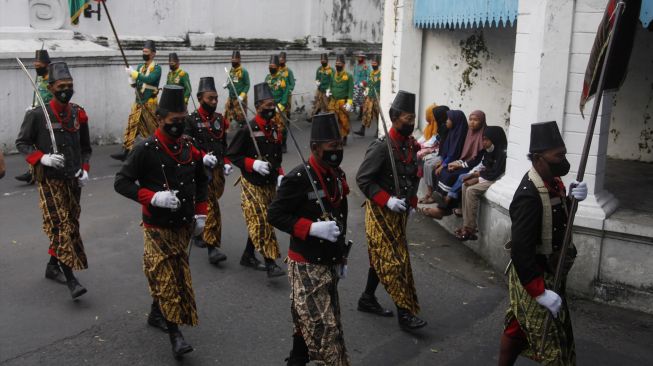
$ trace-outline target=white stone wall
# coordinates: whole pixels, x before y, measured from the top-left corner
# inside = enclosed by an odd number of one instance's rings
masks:
[[[491,28],[480,30],[423,30],[422,60],[420,90],[420,97],[418,105],[418,116],[421,128],[426,124],[424,110],[429,104],[447,105],[452,109],[460,109],[468,115],[471,111],[478,109],[483,110],[486,114],[488,124],[502,126],[507,131],[509,123],[512,88],[512,77],[516,30],[515,26],[505,28]],[[479,52],[466,52],[462,50],[461,43],[471,39],[478,39],[479,34],[483,37],[486,50],[476,48]],[[477,61],[481,66],[480,70],[471,66],[470,61],[475,67]],[[463,55],[472,56],[467,62]]]
[[[185,37],[188,32],[212,33],[221,38],[270,38],[288,41],[314,36],[324,37],[330,40],[350,39],[354,41],[381,42],[383,22],[383,0],[377,0],[246,0],[139,0],[137,1],[113,1],[107,2],[112,18],[121,36],[145,37],[149,36],[166,37]],[[79,26],[66,25],[67,28],[86,34],[111,36],[111,30],[103,13],[101,23],[94,19],[81,19]]]

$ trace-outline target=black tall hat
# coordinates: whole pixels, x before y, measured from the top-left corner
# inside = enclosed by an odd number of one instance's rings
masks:
[[[372,61],[376,62],[377,64],[381,64],[381,55],[379,54],[373,56]]]
[[[173,52],[171,53],[170,53],[168,58],[170,62],[171,61],[179,62],[179,58],[177,54],[178,53]]]
[[[391,106],[394,109],[407,113],[415,113],[415,94],[401,90],[399,90],[394,99]]]
[[[264,100],[269,99],[274,99],[272,92],[269,86],[266,82],[261,83],[257,84],[254,87],[254,95],[255,103],[258,103]]]
[[[287,53],[284,51],[283,51],[279,53],[279,58],[282,58],[286,59],[287,57]]]
[[[323,142],[337,140],[341,140],[340,129],[336,117],[334,113],[321,113],[312,117],[312,127],[310,141],[313,142]]]
[[[529,151],[532,153],[541,152],[552,149],[565,146],[565,144],[556,122],[554,121],[550,121],[548,122],[544,122],[536,123],[531,125],[531,135]]]
[[[328,63],[328,54],[326,53],[322,53],[320,57],[321,62],[322,61],[327,61]]]
[[[270,58],[269,64],[279,65],[279,56],[277,55],[271,55]]]
[[[154,41],[152,40],[146,40],[143,48],[151,50],[152,52],[156,52],[156,45]]]
[[[158,108],[164,110],[168,112],[186,112],[186,106],[184,102],[184,88],[180,86],[174,85],[165,85],[162,90],[161,97],[159,101]]]
[[[200,93],[210,91],[217,92],[215,85],[214,78],[212,77],[201,77],[199,83],[198,89],[198,93]]]
[[[340,62],[344,64],[347,62],[345,62],[345,58],[344,54],[338,54],[336,57],[336,62]]]
[[[54,62],[49,65],[48,70],[48,79],[49,83],[53,83],[58,80],[68,79],[72,79],[70,72],[66,63],[62,61],[58,62]]]
[[[36,50],[35,57],[35,61],[38,61],[46,63],[50,63],[51,61],[47,50],[43,49],[39,49],[41,50]]]
[[[241,58],[240,51],[238,50],[234,50],[232,53],[231,59],[239,59]]]

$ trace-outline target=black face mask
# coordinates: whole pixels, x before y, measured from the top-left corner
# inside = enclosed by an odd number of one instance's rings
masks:
[[[413,133],[415,126],[414,124],[404,124],[397,130],[401,136],[407,137],[411,135]]]
[[[273,75],[277,73],[278,69],[276,68],[269,68],[270,75],[271,74]]]
[[[375,65],[372,66],[373,70],[378,70],[378,65],[374,66]]]
[[[570,165],[569,161],[565,158],[562,162],[558,163],[556,163],[546,162],[548,163],[551,174],[555,177],[562,177],[568,174],[570,170]]]
[[[54,93],[54,97],[61,103],[63,104],[67,104],[71,99],[74,93],[74,89],[64,89],[66,90],[59,91]]]
[[[274,118],[276,111],[274,108],[270,108],[268,109],[263,109],[261,112],[261,117],[268,121],[272,120]]]
[[[285,67],[286,63],[284,62],[280,62],[280,67]]]
[[[145,54],[143,54],[142,57],[144,61],[149,61],[150,57],[149,55]]]
[[[182,136],[184,129],[184,121],[173,120],[173,124],[164,124],[163,128],[166,133],[170,136],[174,138],[178,138]]]
[[[217,107],[217,105],[215,106],[211,106],[205,103],[200,103],[202,108],[202,109],[211,114],[214,113]]]
[[[336,65],[336,70],[339,72],[343,70],[344,66],[340,66]]]
[[[320,64],[324,67],[325,67],[329,64],[327,62],[323,62]]]
[[[170,70],[174,71],[178,69],[178,66],[176,65],[170,65]]]
[[[233,68],[238,68],[240,64],[238,63],[240,62],[232,62],[231,64]]]
[[[341,163],[343,159],[343,150],[324,150],[322,156],[322,160],[324,163],[332,168],[337,168]]]
[[[40,76],[45,76],[48,72],[48,68],[46,67],[37,67],[36,70],[37,75]]]

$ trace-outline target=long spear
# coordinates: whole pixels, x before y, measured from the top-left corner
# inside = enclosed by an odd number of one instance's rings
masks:
[[[590,120],[587,130],[576,180],[579,182],[583,181],[593,136],[606,82],[608,66],[614,49],[614,40],[618,32],[621,19],[625,6],[625,2],[621,1],[617,5],[614,12],[615,19],[612,32],[610,32],[604,62],[602,66],[600,75],[597,87],[596,96],[591,113]],[[578,206],[578,201],[572,196],[566,229],[564,239],[556,269],[552,291],[558,292],[562,278],[563,264],[564,264],[567,251],[571,242],[573,227],[575,216]],[[552,320],[552,314],[549,312],[546,317],[541,338],[541,342],[539,354],[543,355],[548,333]]]
[[[261,153],[253,131],[251,126],[249,122],[245,121],[247,122],[245,123],[248,128],[254,147],[258,155],[261,159],[264,159],[264,157]],[[234,90],[235,91],[237,90],[236,89],[232,79],[229,73],[229,70],[225,67],[224,69],[230,84]],[[240,108],[243,115],[244,116],[246,116],[246,114],[243,106],[239,98],[238,100],[238,104]]]
[[[372,86],[376,96],[376,102],[382,122],[383,129],[385,134],[385,139],[387,148],[389,153],[391,166],[393,175],[395,194],[398,199],[400,196],[400,191],[399,178],[397,173],[396,162],[395,162],[391,139],[388,130],[384,116],[383,111],[380,107],[378,99],[379,99],[380,95],[376,87]]]

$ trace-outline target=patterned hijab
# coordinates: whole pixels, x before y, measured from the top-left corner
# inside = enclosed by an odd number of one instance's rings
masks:
[[[459,159],[468,129],[468,125],[467,120],[463,112],[459,110],[450,110],[446,112],[447,118],[451,120],[454,126],[449,131],[440,151],[440,156],[449,162]]]
[[[475,158],[478,153],[483,149],[483,134],[486,127],[486,120],[485,113],[479,110],[476,110],[469,114],[470,117],[475,116],[479,118],[481,123],[481,127],[477,130],[468,129],[465,139],[460,158],[460,160],[467,161]]]

